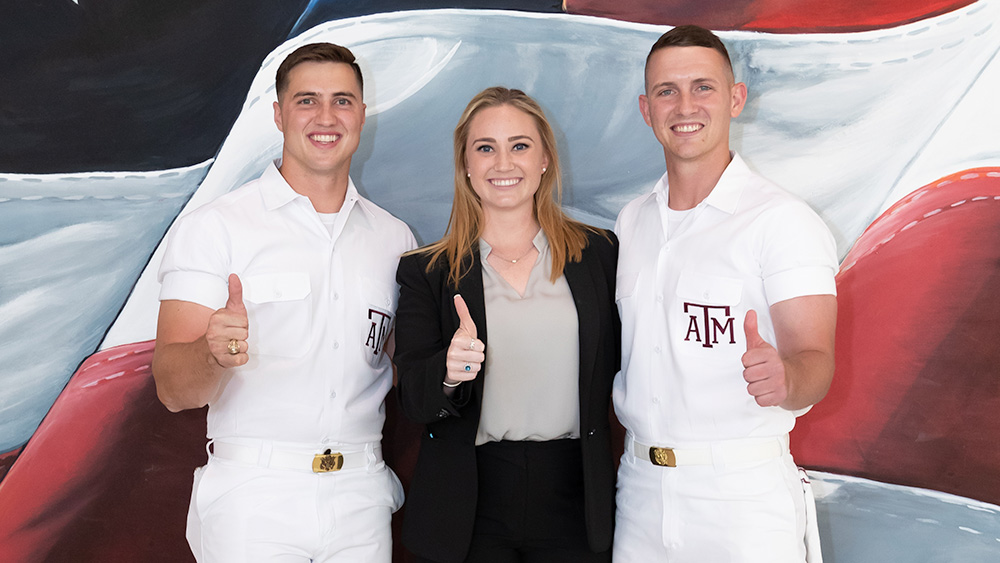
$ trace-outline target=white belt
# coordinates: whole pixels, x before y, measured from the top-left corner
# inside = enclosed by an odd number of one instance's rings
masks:
[[[212,442],[212,456],[224,460],[276,469],[310,471],[317,473],[324,473],[350,469],[364,468],[371,464],[382,462],[381,445],[370,445],[363,450],[348,452],[336,451],[332,448],[319,451],[276,447],[269,443],[263,443],[259,445],[251,445],[216,440]]]
[[[640,443],[629,438],[633,445],[629,449],[634,456],[658,466],[671,467],[694,465],[717,465],[759,462],[779,457],[787,450],[787,437],[768,439],[750,439],[713,442],[710,447],[698,448],[672,448],[652,446]]]

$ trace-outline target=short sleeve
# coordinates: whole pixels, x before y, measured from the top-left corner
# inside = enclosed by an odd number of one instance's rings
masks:
[[[803,202],[796,201],[784,204],[761,216],[763,235],[760,239],[760,264],[766,298],[769,305],[792,298],[809,295],[836,295],[835,277],[838,267],[835,241],[829,229],[819,216]]]
[[[219,215],[211,210],[200,210],[180,219],[167,236],[164,256],[157,276],[161,284],[159,299],[188,301],[214,309],[223,308],[228,298],[228,279],[231,267],[229,235]]]

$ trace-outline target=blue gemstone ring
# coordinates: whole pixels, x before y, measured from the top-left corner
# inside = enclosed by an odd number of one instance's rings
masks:
[[[466,372],[472,371],[471,370],[471,366],[470,364],[466,364],[464,368]]]

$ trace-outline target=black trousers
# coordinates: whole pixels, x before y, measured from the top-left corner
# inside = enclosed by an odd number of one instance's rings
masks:
[[[477,447],[478,479],[478,501],[472,541],[465,563],[607,563],[611,561],[611,550],[595,554],[589,549],[585,527],[582,458],[578,440],[566,439],[541,442],[492,442]]]

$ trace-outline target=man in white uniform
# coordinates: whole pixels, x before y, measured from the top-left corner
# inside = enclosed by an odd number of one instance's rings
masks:
[[[323,43],[307,45],[291,53],[277,70],[274,121],[284,137],[282,160],[269,166],[261,177],[183,217],[171,232],[159,275],[162,287],[153,372],[161,402],[172,411],[208,406],[209,464],[197,470],[188,521],[188,541],[198,561],[283,561],[390,562],[391,556],[390,518],[403,500],[398,480],[382,461],[380,441],[384,417],[384,398],[392,384],[391,362],[385,351],[393,325],[398,288],[394,281],[399,254],[416,247],[408,226],[360,196],[348,174],[366,117],[361,72],[352,53],[344,47]]]
[[[617,278],[617,297],[623,325],[622,370],[615,382],[613,404],[628,433],[619,473],[614,559],[618,563],[658,561],[791,563],[806,561],[804,513],[808,506],[799,475],[788,451],[788,435],[796,418],[825,395],[833,376],[836,305],[834,276],[837,268],[835,242],[821,219],[804,203],[755,174],[729,147],[730,121],[741,113],[747,97],[746,84],[736,83],[726,48],[713,33],[694,26],[682,26],[665,33],[652,48],[645,67],[645,94],[639,97],[640,111],[664,149],[666,172],[650,193],[630,202],[619,215],[616,231],[622,243]]]

